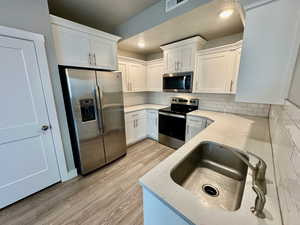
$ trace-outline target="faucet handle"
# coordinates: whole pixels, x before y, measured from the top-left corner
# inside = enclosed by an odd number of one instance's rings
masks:
[[[258,185],[265,195],[266,194],[267,194],[266,176],[266,172],[267,166],[264,160],[260,157],[253,153],[249,152],[246,152],[250,155],[254,157],[260,161],[256,164],[254,173],[255,173],[253,182]]]
[[[266,217],[263,211],[266,201],[265,194],[263,190],[258,185],[254,184],[252,188],[256,192],[257,196],[255,202],[255,206],[251,208],[252,213],[254,213],[257,217],[262,218],[262,219]]]

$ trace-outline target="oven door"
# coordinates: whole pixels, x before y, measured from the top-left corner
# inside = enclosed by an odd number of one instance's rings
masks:
[[[163,90],[166,92],[183,92],[188,93],[192,92],[193,76],[193,72],[187,72],[183,73],[178,73],[168,74],[164,74],[163,79]]]
[[[184,115],[170,114],[172,113],[159,112],[159,141],[160,143],[176,149],[180,147],[185,143],[186,123],[186,118]]]

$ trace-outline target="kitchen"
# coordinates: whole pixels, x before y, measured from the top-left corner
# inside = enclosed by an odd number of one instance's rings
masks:
[[[87,3],[64,1],[44,0],[37,4],[9,1],[1,3],[1,58],[4,63],[0,74],[11,75],[1,83],[1,100],[6,107],[1,111],[0,131],[1,167],[6,173],[1,175],[0,224],[143,224],[147,225],[202,224],[296,224],[299,217],[299,109],[299,13],[300,6],[297,1],[279,0],[258,1],[188,0],[183,1],[161,0],[124,2],[124,7],[114,7],[113,2],[91,0]],[[18,12],[17,17],[12,17],[9,12]],[[19,74],[25,74],[26,79],[20,79]]]

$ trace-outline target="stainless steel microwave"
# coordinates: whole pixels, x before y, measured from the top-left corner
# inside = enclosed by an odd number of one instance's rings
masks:
[[[176,92],[187,93],[191,93],[193,88],[193,72],[179,72],[181,73],[176,73],[164,74],[163,77],[163,91],[166,92]]]

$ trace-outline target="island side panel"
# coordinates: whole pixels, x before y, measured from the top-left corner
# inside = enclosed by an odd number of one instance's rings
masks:
[[[144,217],[144,225],[193,225],[195,224],[189,222],[184,218],[177,212],[165,203],[158,198],[151,192],[145,188],[143,186],[143,195]]]

